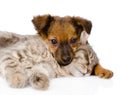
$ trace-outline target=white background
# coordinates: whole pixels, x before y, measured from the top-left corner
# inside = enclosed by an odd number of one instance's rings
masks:
[[[120,95],[120,41],[120,1],[118,0],[0,0],[0,31],[4,31],[15,32],[21,34],[35,34],[36,32],[30,20],[34,17],[32,16],[47,14],[63,16],[69,15],[72,16],[80,16],[88,19],[92,21],[93,25],[93,26],[89,40],[90,44],[91,44],[98,55],[99,58],[102,66],[110,69],[114,72],[114,76],[113,78],[108,80],[102,79],[95,77],[91,77],[69,78],[63,78],[55,79],[51,80],[50,86],[48,90],[46,91],[41,91],[33,89],[29,86],[25,88],[19,89],[10,88],[7,84],[5,80],[2,78],[0,78],[0,95]]]

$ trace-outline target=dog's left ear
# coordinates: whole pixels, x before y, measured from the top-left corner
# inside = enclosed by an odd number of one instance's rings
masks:
[[[74,25],[78,32],[81,31],[79,32],[83,31],[83,30],[87,32],[87,34],[89,34],[90,35],[92,27],[92,25],[91,21],[88,20],[83,18],[77,17],[73,17],[72,20],[73,25]]]
[[[40,36],[47,36],[48,34],[48,30],[52,21],[55,20],[53,19],[55,18],[50,15],[43,15],[41,16],[37,16],[32,19],[32,23],[34,24],[35,28]]]
[[[83,18],[77,17],[73,17],[72,20],[72,22],[77,32],[77,34],[81,35],[80,36],[80,39],[82,43],[86,43],[91,32],[92,25],[91,21],[87,20]]]

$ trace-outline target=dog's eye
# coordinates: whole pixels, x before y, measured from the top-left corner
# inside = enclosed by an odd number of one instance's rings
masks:
[[[54,45],[58,44],[57,43],[57,40],[55,39],[51,39],[51,43]]]
[[[77,43],[76,42],[77,39],[76,38],[72,38],[70,41],[71,44]]]

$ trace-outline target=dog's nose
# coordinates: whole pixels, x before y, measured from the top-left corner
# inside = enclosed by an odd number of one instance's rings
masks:
[[[71,61],[71,57],[69,56],[63,56],[62,59],[65,63],[70,63]]]

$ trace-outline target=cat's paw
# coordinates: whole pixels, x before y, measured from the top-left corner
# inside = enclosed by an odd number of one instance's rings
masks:
[[[28,83],[25,75],[21,73],[15,73],[12,75],[7,75],[6,78],[10,86],[14,88],[22,88],[26,86],[27,84]]]
[[[33,88],[38,89],[44,90],[48,89],[49,85],[49,81],[48,77],[44,74],[40,73],[35,73],[33,74],[32,74],[29,80],[30,83]]]

